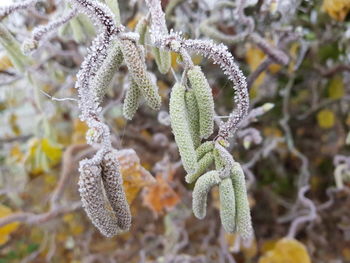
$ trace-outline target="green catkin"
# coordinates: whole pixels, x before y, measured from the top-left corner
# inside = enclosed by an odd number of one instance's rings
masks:
[[[131,120],[136,112],[138,108],[139,104],[140,96],[140,91],[136,83],[132,80],[131,81],[131,82],[126,94],[123,106],[123,114],[126,119]]]
[[[235,206],[235,196],[234,189],[233,187],[231,178],[224,178],[219,185],[220,207],[220,214],[221,222],[223,226],[225,231],[231,233],[235,231],[235,213],[236,215]]]
[[[186,108],[187,108],[189,124],[192,138],[194,145],[195,149],[199,146],[201,139],[200,140],[199,129],[199,111],[198,106],[195,95],[193,89],[189,90],[187,90],[185,94]]]
[[[200,122],[200,134],[201,138],[207,138],[213,133],[214,125],[214,102],[213,98],[212,91],[206,78],[199,66],[196,66],[189,70],[188,69],[187,75],[192,87],[194,90],[197,101],[198,102]]]
[[[192,139],[191,137],[189,124],[187,120],[187,112],[185,102],[185,87],[178,83],[173,86],[171,93],[169,105],[169,111],[171,123],[172,130],[175,137],[175,140],[178,147],[183,165],[187,173],[194,173],[197,169],[198,165],[197,163],[196,154]]]
[[[144,58],[141,57],[139,48],[136,43],[132,41],[124,38],[121,42],[121,46],[125,62],[129,70],[129,72],[132,78],[137,84],[148,105],[155,110],[159,110],[161,103],[161,98],[158,93],[158,87],[153,83],[149,74],[146,69],[146,64],[145,66]]]
[[[244,173],[239,163],[235,162],[232,169],[232,173],[231,177],[232,179],[236,202],[236,227],[237,231],[243,239],[249,239],[253,236],[253,231],[250,210],[246,187]]]
[[[113,41],[109,49],[107,57],[106,57],[96,75],[92,81],[91,86],[95,97],[98,103],[101,103],[107,91],[111,84],[114,75],[120,66],[123,61],[123,55],[119,43]]]
[[[159,73],[165,74],[168,72],[171,66],[171,56],[169,51],[164,50],[154,47],[152,47],[152,52],[155,58],[156,63],[159,71],[161,72]]]
[[[198,168],[194,173],[190,173],[186,175],[185,180],[188,183],[192,183],[197,180],[197,178],[201,176],[210,166],[214,161],[214,156],[212,152],[207,152],[198,162]]]
[[[148,22],[145,16],[138,21],[138,22],[135,28],[135,32],[136,32],[140,35],[139,40],[138,44],[143,45],[145,44],[146,33],[147,33]]]
[[[205,217],[206,213],[207,200],[207,196],[212,187],[219,184],[221,180],[218,172],[214,170],[215,171],[210,171],[201,176],[196,182],[192,195],[193,196],[192,205],[193,212],[195,216],[199,219],[203,219]]]
[[[217,149],[214,149],[213,152],[215,164],[217,170],[219,170],[224,167],[224,164],[222,159]]]
[[[214,142],[212,141],[209,141],[205,142],[199,146],[196,150],[197,158],[197,160],[201,159],[205,154],[213,150],[214,148]]]

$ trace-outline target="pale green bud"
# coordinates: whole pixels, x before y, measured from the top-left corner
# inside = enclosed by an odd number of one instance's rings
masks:
[[[264,111],[264,112],[268,112],[269,111],[273,108],[274,108],[274,104],[272,103],[266,103],[262,106]]]

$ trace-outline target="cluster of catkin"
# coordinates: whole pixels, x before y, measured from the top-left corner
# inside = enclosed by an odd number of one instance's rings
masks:
[[[169,109],[171,121],[171,125],[179,150],[184,168],[187,173],[185,179],[187,183],[195,183],[193,194],[193,203],[192,208],[195,216],[199,219],[203,219],[206,215],[207,197],[211,189],[215,186],[219,186],[220,206],[220,214],[222,225],[227,232],[238,232],[242,238],[249,239],[252,235],[252,228],[250,212],[245,182],[244,173],[239,163],[233,161],[232,157],[222,145],[220,140],[208,141],[201,143],[202,139],[206,139],[212,135],[214,130],[214,102],[211,89],[205,76],[199,66],[195,66],[187,71],[186,76],[189,82],[186,86],[178,82],[173,86],[170,99]],[[214,169],[206,171],[213,167]]]
[[[123,113],[126,119],[132,120],[143,98],[151,109],[160,110],[161,100],[156,83],[147,69],[145,61],[145,50],[146,42],[152,46],[152,52],[159,70],[163,74],[167,73],[171,66],[170,51],[177,52],[185,63],[184,75],[181,82],[176,83],[172,88],[169,106],[171,125],[184,167],[187,173],[186,183],[195,183],[193,194],[193,212],[198,219],[205,218],[207,198],[210,189],[217,185],[220,193],[220,216],[224,229],[229,232],[237,231],[244,239],[250,238],[253,233],[244,175],[241,167],[226,149],[228,137],[232,136],[248,113],[249,101],[245,78],[224,45],[217,45],[210,41],[194,40],[185,40],[172,31],[169,35],[159,0],[145,0],[150,10],[150,15],[140,20],[134,32],[126,32],[116,19],[119,15],[113,14],[111,10],[118,10],[117,1],[106,1],[115,6],[111,8],[99,1],[87,0],[66,0],[73,7],[65,16],[33,30],[31,39],[24,42],[23,51],[30,52],[35,50],[44,36],[71,21],[80,13],[87,15],[96,25],[96,36],[78,72],[76,86],[79,98],[80,117],[89,127],[87,134],[87,142],[92,145],[97,145],[99,149],[92,159],[81,160],[80,166],[79,190],[84,208],[88,216],[101,233],[108,237],[128,230],[131,224],[131,214],[124,192],[115,149],[111,145],[109,127],[102,122],[100,115],[101,109],[100,105],[119,67],[124,62],[128,69],[130,85],[126,92],[123,107]],[[213,59],[224,71],[230,80],[234,82],[236,109],[225,123],[221,123],[218,136],[212,141],[208,140],[214,134],[214,101],[209,83],[200,67],[194,65],[187,51],[192,51]],[[15,4],[6,9],[0,10],[0,15],[7,15],[16,10],[27,8],[35,3],[35,0],[31,0],[20,4]]]

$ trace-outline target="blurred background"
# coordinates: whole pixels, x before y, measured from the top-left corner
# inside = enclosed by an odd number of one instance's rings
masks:
[[[162,102],[161,112],[155,112],[142,105],[131,122],[122,116],[123,97],[129,84],[127,69],[124,64],[116,74],[103,102],[102,120],[110,126],[113,145],[119,150],[119,159],[128,201],[131,206],[133,220],[130,232],[111,238],[104,238],[93,226],[82,209],[78,189],[78,161],[91,156],[97,151],[85,142],[86,124],[80,121],[75,83],[78,70],[96,33],[95,27],[87,17],[81,14],[49,34],[32,54],[24,55],[19,46],[30,37],[33,29],[56,19],[69,10],[63,0],[36,1],[30,8],[0,18],[0,263],[25,262],[227,262],[291,263],[322,262],[338,263],[350,261],[350,137],[349,133],[350,123],[350,0],[301,1],[263,0],[210,1],[206,0],[162,0],[168,27],[183,32],[185,38],[209,39],[226,44],[247,78],[252,110],[261,106],[266,109],[232,139],[230,151],[236,161],[241,163],[245,172],[255,236],[251,242],[245,243],[236,235],[225,233],[220,223],[218,190],[214,187],[208,198],[207,217],[201,220],[194,218],[191,207],[193,186],[185,183],[185,175],[169,124],[168,108],[170,92],[176,78],[180,79],[183,70],[176,54],[172,53],[172,71],[164,75],[159,73],[149,44],[145,45],[147,68],[157,80]],[[233,108],[233,86],[217,65],[199,56],[193,55],[193,62],[201,66],[212,88],[215,101],[215,110],[218,116],[227,116]],[[149,13],[143,0],[119,1],[121,21],[129,30],[133,30],[138,21]],[[7,6],[11,1],[1,0],[0,6]],[[280,54],[288,57],[286,61],[279,60]],[[9,38],[4,32],[14,36]]]

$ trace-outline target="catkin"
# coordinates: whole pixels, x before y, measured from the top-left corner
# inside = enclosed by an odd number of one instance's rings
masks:
[[[210,166],[214,161],[214,157],[212,152],[208,152],[199,160],[197,169],[194,173],[190,173],[186,175],[185,180],[188,183],[192,183],[197,180],[197,178],[203,174]]]
[[[120,48],[119,43],[113,41],[108,51],[108,55],[104,60],[101,66],[97,72],[91,83],[92,90],[97,102],[101,103],[110,85],[114,75],[123,61],[123,55]]]
[[[157,66],[160,73],[165,74],[168,72],[171,66],[171,56],[169,51],[163,50],[156,47],[152,47],[152,52],[154,56],[156,63]]]
[[[116,151],[111,151],[106,153],[103,159],[101,164],[102,168],[102,179],[106,194],[112,208],[115,214],[117,220],[117,224],[119,228],[123,231],[129,230],[131,223],[131,215],[130,210],[123,187],[123,180],[119,168],[119,164],[117,159],[117,155]]]
[[[187,112],[185,102],[185,87],[178,83],[173,86],[171,93],[169,105],[169,110],[172,130],[175,137],[175,140],[178,147],[184,168],[188,173],[194,173],[197,169],[198,165],[197,163],[196,154],[192,139],[191,137],[189,124],[187,120]]]
[[[117,219],[114,213],[109,209],[106,208],[110,205],[106,201],[103,192],[101,178],[101,172],[102,170],[100,166],[92,163],[91,160],[86,159],[81,161],[79,169],[80,175],[78,185],[83,207],[87,215],[95,226],[103,235],[107,237],[111,237],[121,232],[122,232],[117,223]]]
[[[145,98],[146,102],[152,109],[157,110],[160,108],[161,102],[161,98],[158,93],[158,87],[153,83],[149,74],[146,69],[146,66],[144,60],[141,56],[140,48],[132,41],[124,38],[121,42],[121,46],[124,57],[125,62],[129,70],[129,72],[132,78],[137,84],[142,94]]]
[[[214,148],[214,142],[212,141],[209,141],[205,142],[199,146],[196,150],[197,158],[198,160],[202,158],[205,154],[213,150]]]
[[[196,182],[192,195],[193,197],[192,203],[192,207],[194,214],[198,219],[202,219],[205,217],[206,213],[207,200],[207,196],[212,187],[219,184],[221,180],[217,171],[213,170],[215,171],[210,171],[201,176]]]
[[[199,146],[201,139],[200,140],[199,127],[199,111],[198,106],[195,95],[193,89],[186,91],[185,96],[186,106],[188,114],[189,125],[193,143],[195,148]]]
[[[144,45],[145,43],[146,34],[147,32],[148,22],[145,16],[138,21],[138,22],[135,28],[135,32],[136,32],[140,35],[138,43],[141,45]]]
[[[207,138],[213,133],[214,125],[214,102],[213,98],[212,91],[206,78],[199,66],[196,66],[189,70],[188,69],[187,75],[195,94],[197,101],[199,109],[199,114],[200,134],[201,138]]]
[[[214,148],[213,153],[215,164],[216,169],[219,170],[223,168],[224,167],[224,163],[217,149],[215,149]]]
[[[252,222],[251,220],[250,209],[248,199],[246,187],[244,173],[239,163],[235,162],[232,171],[232,176],[231,176],[233,184],[235,194],[236,204],[236,225],[237,231],[243,239],[250,239],[253,234]]]
[[[123,106],[123,114],[126,119],[131,120],[136,112],[138,108],[139,104],[140,95],[140,91],[135,81],[131,80],[131,82],[126,94]]]
[[[235,213],[236,215],[235,206],[235,196],[234,189],[233,187],[231,178],[227,178],[223,179],[219,185],[220,207],[220,214],[221,222],[226,232],[227,232],[231,233],[235,231]]]

